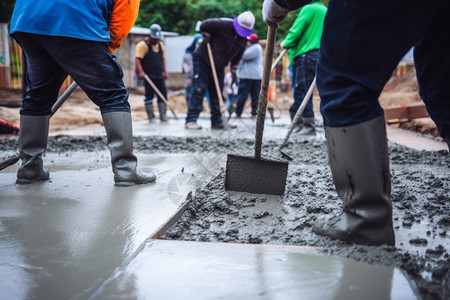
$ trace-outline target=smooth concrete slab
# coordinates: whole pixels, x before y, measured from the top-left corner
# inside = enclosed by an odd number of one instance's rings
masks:
[[[110,278],[100,288],[90,299],[270,299],[368,299],[417,299],[416,294],[409,281],[398,268],[376,266],[350,260],[318,255],[314,249],[305,247],[215,243],[161,240],[147,240],[140,250]]]
[[[205,184],[218,174],[225,163],[226,157],[213,156],[214,162],[211,157],[197,154],[171,155],[139,155],[140,166],[145,171],[153,171],[157,177],[157,183],[130,187],[114,187],[109,152],[87,153],[77,152],[63,155],[45,154],[45,165],[51,173],[51,181],[26,185],[15,185],[17,165],[12,166],[0,172],[0,299],[87,299],[113,272],[128,257],[135,252],[149,236],[170,218],[186,198],[187,193]]]

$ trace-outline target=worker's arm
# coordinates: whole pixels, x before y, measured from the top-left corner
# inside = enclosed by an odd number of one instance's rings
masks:
[[[110,49],[113,53],[115,49],[120,47],[122,43],[125,39],[134,25],[138,15],[139,9],[140,0],[114,0],[114,6],[112,10],[111,17],[109,22],[108,27],[110,33],[111,41],[109,45]]]
[[[135,65],[138,75],[140,79],[144,79],[145,77],[145,72],[143,70],[141,62],[141,58],[137,58],[136,56],[135,61]]]
[[[166,70],[166,66],[165,57],[166,56],[165,52],[165,48],[163,43],[161,42],[160,42],[162,54],[163,75],[163,79],[166,80],[168,77]]]
[[[142,66],[142,60],[147,54],[149,50],[147,45],[145,41],[140,41],[135,47],[135,67],[137,72],[140,79],[144,79],[145,77],[145,73]]]

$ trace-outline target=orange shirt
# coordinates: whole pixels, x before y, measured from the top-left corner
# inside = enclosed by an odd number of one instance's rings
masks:
[[[134,25],[138,15],[139,9],[140,0],[114,0],[114,6],[111,14],[111,18],[108,26],[110,34],[111,40],[109,47],[112,52],[117,48],[119,48],[127,36]]]

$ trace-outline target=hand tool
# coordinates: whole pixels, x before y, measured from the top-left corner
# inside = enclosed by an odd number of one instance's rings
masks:
[[[70,95],[78,86],[76,82],[72,82],[70,86],[67,89],[57,100],[52,107],[50,117],[54,116],[53,115],[67,99]],[[8,157],[0,163],[0,170],[2,170],[16,163],[20,159],[20,155],[17,151],[16,153]]]
[[[179,119],[178,118],[174,110],[169,104],[167,100],[156,86],[153,81],[149,78],[147,74],[144,75],[144,76],[146,80],[156,92],[163,101],[169,108],[174,116],[175,119]]]
[[[255,150],[254,157],[249,157],[232,154],[228,154],[227,158],[225,180],[225,189],[228,190],[262,194],[280,195],[284,193],[286,183],[288,168],[288,162],[284,160],[275,160],[261,157],[261,153],[262,141],[266,111],[268,99],[268,93],[273,55],[276,33],[276,29],[268,26],[267,41],[267,45],[264,60],[263,74],[259,100],[256,124],[255,143]]]
[[[286,159],[293,160],[291,156],[284,151],[282,150],[286,145],[289,138],[295,126],[298,122],[299,121],[308,101],[313,93],[314,90],[316,86],[316,78],[315,76],[306,94],[303,99],[301,104],[293,118],[293,119],[288,129],[288,131],[284,139],[280,145],[280,146],[275,149],[279,152],[278,153],[282,157]]]

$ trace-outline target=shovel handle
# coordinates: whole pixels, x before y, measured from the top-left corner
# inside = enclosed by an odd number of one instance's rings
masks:
[[[173,109],[169,104],[167,100],[164,96],[156,86],[153,82],[148,76],[146,73],[144,76],[146,80],[156,92],[158,95],[169,108],[176,119],[178,119],[177,115],[176,115],[174,110]]]
[[[219,102],[220,103],[224,103],[221,90],[220,91],[220,86],[219,84],[216,70],[213,56],[210,44],[208,41],[207,45],[207,49],[211,67],[212,72],[214,80],[216,90]]]
[[[276,28],[268,26],[266,49],[264,59],[263,73],[260,92],[258,106],[256,125],[255,142],[255,159],[261,159],[261,155],[262,141],[264,126],[267,105],[268,99],[268,92],[270,80],[271,70],[271,64],[273,56],[276,33]]]

